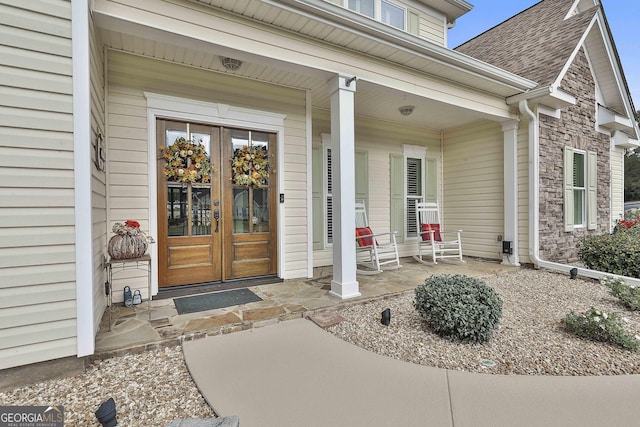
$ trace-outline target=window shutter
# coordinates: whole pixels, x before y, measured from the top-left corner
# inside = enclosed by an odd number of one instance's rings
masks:
[[[412,34],[418,36],[419,36],[419,14],[411,10],[409,10],[407,14],[407,31]]]
[[[326,164],[327,184],[326,207],[326,221],[327,243],[332,245],[333,241],[333,216],[332,181],[332,155],[331,148],[327,148],[327,154]]]
[[[364,200],[366,206],[369,210],[368,195],[369,190],[368,181],[368,154],[365,152],[355,152],[355,200]]]
[[[403,155],[390,155],[390,224],[391,228],[390,231],[397,231],[397,242],[404,242],[404,165],[403,167],[404,159]]]
[[[437,202],[437,161],[434,159],[426,159],[426,168],[425,172],[426,176],[426,183],[425,202]]]
[[[312,150],[312,211],[313,249],[316,250],[323,249],[324,212],[323,207],[323,179],[322,181],[324,167],[323,163],[322,148],[320,147],[314,148]]]
[[[589,151],[587,155],[588,158],[587,163],[587,183],[586,187],[587,193],[587,225],[589,230],[595,230],[597,227],[597,153]]]
[[[573,151],[570,147],[565,147],[564,152],[564,180],[563,184],[564,190],[564,228],[565,232],[572,232],[574,227],[573,221],[574,217],[573,206],[574,208],[573,197]]]

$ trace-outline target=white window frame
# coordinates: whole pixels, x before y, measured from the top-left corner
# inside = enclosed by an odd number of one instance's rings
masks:
[[[404,201],[404,236],[406,241],[416,240],[418,237],[418,233],[414,236],[409,236],[409,224],[416,225],[415,217],[413,221],[409,219],[409,214],[407,207],[409,199],[414,199],[418,202],[423,201],[425,197],[426,183],[425,177],[426,169],[426,154],[427,148],[422,146],[408,145],[403,145],[403,154],[404,174],[403,178],[404,186],[404,191],[403,195]],[[420,161],[420,174],[421,194],[416,196],[408,194],[408,159],[416,159]]]
[[[571,188],[573,192],[574,209],[573,212],[573,225],[574,229],[585,228],[587,220],[587,178],[587,154],[585,150],[574,149],[572,152],[573,178]],[[582,155],[582,168],[583,174],[582,179],[583,185],[582,187],[576,186],[575,179],[575,169],[576,155]],[[577,192],[581,193],[581,199],[580,214],[581,222],[576,224],[576,210],[575,203]]]
[[[563,202],[564,206],[564,232],[570,232],[579,229],[597,230],[598,225],[597,189],[598,167],[598,160],[597,152],[584,150],[571,147],[565,147],[563,155],[564,165],[563,178],[564,198]],[[576,154],[584,156],[584,187],[578,187],[574,185],[574,163]],[[574,223],[575,215],[575,191],[581,191],[583,195],[581,206],[581,217],[582,221],[579,225]]]
[[[357,13],[361,15],[375,20],[391,27],[398,29],[402,31],[408,31],[408,8],[404,6],[389,0],[372,0],[374,4],[374,16],[372,17],[361,13],[349,7],[349,0],[342,0],[342,6],[351,11]],[[385,3],[391,6],[403,10],[403,28],[399,28],[383,21],[382,12],[382,3]]]

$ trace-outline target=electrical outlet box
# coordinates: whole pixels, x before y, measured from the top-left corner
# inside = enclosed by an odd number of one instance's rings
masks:
[[[499,234],[500,235],[497,235],[496,241],[498,242],[502,242],[503,238],[503,236]]]

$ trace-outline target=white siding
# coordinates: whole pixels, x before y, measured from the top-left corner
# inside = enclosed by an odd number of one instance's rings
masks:
[[[497,242],[497,236],[503,234],[504,226],[503,177],[503,133],[500,125],[494,122],[483,122],[445,132],[444,157],[444,196],[442,213],[445,230],[464,230],[462,237],[464,255],[496,259],[501,259],[501,244]]]
[[[371,228],[377,233],[389,232],[391,219],[390,192],[390,154],[396,154],[402,155],[402,144],[427,146],[427,157],[439,157],[440,149],[440,132],[398,124],[388,123],[356,117],[355,135],[356,143],[355,150],[367,152],[368,158],[369,184],[369,195],[368,218]],[[330,133],[330,122],[328,113],[314,111],[313,126],[314,146],[321,146],[320,133]],[[333,264],[333,253],[331,248],[314,251],[314,267]],[[399,245],[399,252],[401,256],[412,256],[415,252],[415,242],[410,241]]]
[[[107,226],[129,219],[139,220],[143,230],[148,230],[150,213],[148,208],[149,198],[148,180],[156,177],[148,177],[148,136],[145,91],[242,107],[285,114],[285,141],[284,152],[278,154],[284,156],[284,188],[277,191],[287,194],[284,216],[285,229],[284,278],[307,277],[307,226],[306,193],[305,92],[234,77],[113,51],[108,52],[108,165]],[[146,276],[132,272],[127,282],[140,289],[146,299]],[[122,299],[122,287],[125,283],[121,280],[114,284],[114,299]]]
[[[0,369],[42,361],[76,354],[75,258],[72,87],[71,34],[71,1],[58,0],[46,2],[0,2],[0,134],[0,230]]]
[[[105,130],[105,92],[104,57],[103,45],[99,33],[90,17],[89,22],[90,40],[91,94],[91,125],[94,148],[92,157],[94,161],[92,168],[92,218],[93,222],[92,229],[93,273],[93,295],[94,331],[98,331],[101,319],[106,307],[106,300],[104,290],[104,284],[106,280],[106,271],[104,267],[104,257],[106,256],[107,236],[106,211],[106,173],[98,169],[96,165],[97,160],[95,151],[96,137],[100,132],[106,142]]]
[[[528,161],[529,157],[528,150],[529,150],[528,139],[528,120],[524,117],[520,124],[518,132],[518,221],[519,247],[520,263],[533,263],[529,256],[529,177],[529,165]]]
[[[624,217],[624,150],[619,148],[612,147],[611,150],[611,207],[611,230],[616,222],[618,220]]]

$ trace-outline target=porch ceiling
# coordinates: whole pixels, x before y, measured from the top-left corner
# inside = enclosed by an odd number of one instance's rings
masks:
[[[193,67],[292,88],[310,91],[313,108],[330,110],[330,93],[328,82],[335,74],[232,50],[207,43],[184,38],[171,34],[161,34],[155,30],[146,29],[141,31],[130,24],[117,26],[120,31],[109,29],[110,24],[101,28],[101,34],[104,45],[108,48]],[[355,99],[355,109],[358,116],[368,117],[383,121],[393,122],[430,129],[441,130],[456,127],[485,118],[481,113],[457,107],[365,81],[356,81],[357,89]],[[222,64],[219,58],[225,56],[243,60],[242,66],[237,71],[228,71]],[[400,114],[399,107],[406,105],[416,106],[413,114],[405,117]],[[104,20],[98,19],[98,24],[104,24]]]

